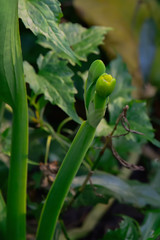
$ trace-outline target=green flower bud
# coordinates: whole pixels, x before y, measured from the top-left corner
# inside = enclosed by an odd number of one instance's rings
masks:
[[[106,73],[102,74],[98,79],[96,85],[96,92],[99,96],[103,98],[107,98],[113,91],[115,87],[116,81],[117,80],[110,75]]]

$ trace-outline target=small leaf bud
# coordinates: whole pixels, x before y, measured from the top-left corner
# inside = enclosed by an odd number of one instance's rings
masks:
[[[98,79],[96,85],[96,91],[99,96],[103,98],[107,98],[113,91],[115,87],[116,81],[117,80],[110,75],[106,73],[102,74]]]

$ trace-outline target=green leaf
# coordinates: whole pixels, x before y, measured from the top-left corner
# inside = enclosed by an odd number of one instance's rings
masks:
[[[70,45],[74,51],[77,55],[79,59],[79,60],[86,61],[87,61],[87,58],[88,54],[93,53],[98,54],[99,52],[100,51],[96,48],[101,44],[102,44],[106,33],[112,29],[110,28],[98,26],[95,26],[88,29],[85,28],[78,24],[69,23],[65,23],[60,25],[61,30],[64,32],[68,39]]]
[[[129,105],[129,109],[127,113],[127,118],[130,124],[130,128],[132,129],[143,133],[143,135],[139,136],[138,135],[139,139],[141,137],[151,142],[157,146],[160,147],[160,142],[154,139],[154,130],[151,123],[149,118],[147,112],[146,102],[144,101],[133,100],[127,105]],[[135,137],[137,138],[137,136]]]
[[[19,95],[19,91],[21,92],[23,87],[24,87],[23,83],[23,79],[22,60],[21,51],[19,41],[19,34],[18,29],[19,27],[17,19],[17,7],[15,3],[6,2],[5,0],[3,0],[2,2],[1,0],[0,17],[0,37],[1,41],[0,48],[0,82],[1,86],[0,91],[0,100],[8,104],[13,108],[15,107],[18,95]]]
[[[116,79],[116,85],[114,90],[110,97],[110,101],[112,104],[113,100],[114,100],[120,97],[121,97],[127,101],[131,100],[132,98],[131,94],[133,90],[132,82],[132,78],[127,69],[126,64],[123,62],[121,57],[118,57],[118,58],[110,62],[109,66],[107,67],[106,72],[112,75],[112,77]]]
[[[91,177],[92,184],[96,186],[98,191],[95,191],[95,194],[100,194],[102,199],[104,203],[105,202],[105,196],[113,197],[120,201],[120,202],[133,204],[138,207],[143,207],[147,205],[150,205],[154,207],[159,207],[160,197],[160,195],[152,186],[138,182],[134,181],[125,181],[115,176],[109,174],[105,174],[100,172],[95,174],[95,175]],[[85,176],[79,176],[74,179],[72,187],[80,187],[82,184],[85,178]],[[106,202],[108,201],[108,197],[106,197]],[[100,190],[99,192],[98,190],[99,188]],[[91,199],[90,197],[90,201],[92,201]]]
[[[62,23],[64,24],[60,24],[60,28],[65,34],[68,40],[70,46],[76,54],[79,60],[83,61],[87,61],[87,58],[88,54],[92,53],[96,54],[100,53],[97,47],[98,46],[103,43],[104,37],[107,32],[111,30],[111,28],[96,26],[89,28],[90,29],[85,28],[78,24],[68,23]],[[54,50],[52,46],[50,40],[49,42],[47,38],[40,37],[38,41],[38,43],[45,47],[49,48]],[[58,51],[58,55],[63,58],[65,58],[64,52],[60,51]]]
[[[144,134],[139,136],[134,134],[135,135],[131,134],[135,137],[134,138],[136,142],[137,138],[144,138],[150,141],[153,139],[154,139],[154,131],[149,118],[147,114],[146,102],[144,101],[132,100],[128,102],[125,101],[125,99],[120,97],[120,98],[115,99],[112,104],[111,103],[109,107],[110,113],[110,122],[109,124],[113,126],[115,124],[116,120],[121,112],[122,112],[123,108],[126,104],[130,107],[129,108],[127,112],[127,118],[129,122],[130,126],[130,129],[137,131],[138,131]],[[122,101],[123,103],[123,107],[121,107],[122,105]]]
[[[64,33],[60,29],[58,24],[62,15],[62,14],[59,1],[55,0],[19,0],[19,16],[22,20],[25,26],[31,30],[35,35],[40,35],[50,43],[50,45],[54,51],[61,51],[67,59],[72,61],[73,63],[78,62],[76,57],[74,53],[71,49]]]
[[[153,234],[150,239],[149,237],[147,240],[159,240],[160,238],[160,228],[158,228]]]
[[[158,209],[155,210],[157,211],[148,211],[145,215],[144,223],[142,224],[141,229],[142,238],[140,239],[144,240],[148,240],[152,239],[154,240],[158,239],[155,237],[158,237],[157,234],[160,235],[159,223],[160,221],[160,210]]]
[[[6,227],[6,219],[7,213],[6,213],[7,211],[5,202],[2,195],[1,190],[0,192],[0,232],[1,240],[5,240],[6,238],[5,239]]]
[[[129,74],[126,66],[122,60],[122,59],[123,58],[119,57],[115,60],[111,61],[111,62],[107,68],[106,71],[113,76],[116,80],[116,85],[114,90],[110,97],[109,106],[109,110],[111,119],[110,121],[110,125],[115,124],[115,122],[119,115],[122,111],[125,106],[126,105],[133,99],[131,95],[132,91],[133,91],[132,82],[132,78],[130,74]]]
[[[109,202],[110,196],[109,197],[108,193],[104,187],[98,186],[87,185],[85,188],[74,202],[73,201],[72,207],[79,208],[77,207],[84,206],[94,206],[98,203],[103,203],[105,204]],[[72,196],[71,197],[72,199]]]
[[[10,156],[11,150],[11,134],[12,132],[10,127],[6,128],[1,134],[1,142],[2,146],[0,147],[2,147],[1,151],[5,154],[9,156]]]
[[[67,67],[67,65],[66,61],[60,61],[56,58],[52,52],[49,52],[45,57],[41,56],[40,57],[38,61],[39,69],[39,71],[37,75],[33,68],[29,63],[25,62],[24,63],[25,80],[28,82],[31,88],[35,93],[36,94],[44,94],[45,99],[49,101],[53,104],[57,105],[70,116],[76,121],[80,123],[80,120],[75,110],[74,105],[74,95],[76,92],[76,90],[73,85],[71,78],[73,75],[72,71]]]
[[[160,236],[160,224],[159,226],[160,220],[160,207],[157,207],[159,208],[147,210],[144,212],[145,216],[143,223],[141,227],[141,232],[142,236],[141,240],[158,240],[158,236]],[[151,180],[151,186],[159,192],[160,173],[160,166],[159,162],[154,162],[152,163]]]
[[[129,123],[131,131],[132,130],[134,130],[143,133],[143,135],[139,135],[131,133],[130,133],[124,137],[128,140],[132,140],[134,142],[145,143],[146,140],[151,142],[153,144],[158,147],[160,147],[160,142],[154,138],[154,130],[151,123],[149,118],[147,112],[146,102],[144,101],[134,100],[128,101],[122,97],[118,97],[118,98],[112,101],[109,105],[110,120],[109,123],[108,123],[103,120],[100,125],[97,131],[97,135],[100,136],[105,136],[111,132],[111,129],[113,129],[117,119],[120,114],[123,110],[123,106],[124,108],[128,104],[129,108],[127,112],[127,119]],[[121,124],[119,124],[116,131],[114,135],[120,135],[126,133],[125,129],[123,128]]]
[[[120,227],[114,230],[109,230],[107,233],[101,240],[114,240],[112,239],[121,240],[138,240],[140,236],[140,232],[138,227],[138,223],[133,219],[129,217],[125,216],[123,216],[123,220],[120,223]]]
[[[147,109],[145,101],[132,100],[132,98],[131,93],[133,89],[131,81],[131,76],[128,72],[126,65],[125,65],[120,57],[116,58],[118,59],[112,61],[109,66],[107,70],[117,81],[115,88],[115,89],[111,95],[110,99],[109,108],[110,118],[109,127],[104,127],[104,129],[108,128],[108,129],[114,126],[117,119],[119,115],[122,111],[125,106],[127,105],[129,106],[129,110],[127,112],[127,118],[129,122],[130,126],[131,129],[137,131],[141,132],[145,135],[138,136],[140,135],[131,134],[126,136],[127,139],[131,139],[134,141],[139,141],[140,139],[144,139],[149,141],[151,142],[158,147],[160,147],[160,142],[155,139],[154,138],[154,130],[151,124],[150,120],[148,116]],[[117,130],[115,134],[119,135],[124,133],[122,127],[123,126],[118,126]],[[103,132],[102,127],[101,125],[101,132]],[[107,133],[107,130],[103,131]]]

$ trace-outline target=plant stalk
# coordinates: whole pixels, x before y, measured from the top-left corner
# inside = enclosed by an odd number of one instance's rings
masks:
[[[6,92],[3,97],[6,102],[9,103],[13,110],[12,135],[11,155],[8,185],[7,208],[7,231],[6,236],[7,240],[26,240],[26,195],[27,175],[28,141],[28,119],[27,98],[25,84],[24,80],[23,65],[21,49],[19,30],[18,17],[18,0],[2,0],[2,12],[4,15],[4,20],[1,16],[0,23],[2,28],[4,32],[4,36],[1,35],[4,44],[3,47],[1,66],[3,64],[3,69],[2,73],[3,81],[6,87]]]
[[[17,104],[13,114],[12,134],[12,138],[11,157],[10,162],[9,181],[8,185],[7,208],[7,239],[18,240],[26,240],[26,197],[27,175],[27,165],[28,143],[28,123],[27,108],[27,104],[26,100],[24,96]]]
[[[41,216],[37,233],[37,240],[51,240],[53,237],[56,224],[62,207],[66,196],[68,192],[73,179],[75,176],[86,153],[94,137],[96,128],[91,127],[87,120],[82,124],[69,150],[60,168],[54,183],[51,188],[43,208]]]

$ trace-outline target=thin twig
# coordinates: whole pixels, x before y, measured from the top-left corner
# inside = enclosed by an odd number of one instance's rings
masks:
[[[135,171],[137,170],[142,171],[144,171],[144,167],[143,166],[139,166],[132,164],[130,164],[120,157],[119,155],[113,146],[114,145],[111,145],[111,149],[112,153],[114,156],[121,164],[122,165],[127,168]]]
[[[129,133],[131,132],[131,133],[134,133],[134,134],[145,135],[143,133],[130,129],[130,125],[127,119],[124,115],[123,118],[121,119],[122,126],[124,127],[124,129]],[[127,126],[125,125],[126,122]],[[128,127],[127,127],[128,126]]]
[[[127,109],[128,111],[129,107],[127,104],[123,109],[122,113],[121,113],[117,119],[114,127],[112,131],[109,135],[109,136],[113,136],[113,135],[117,128],[119,123],[123,117],[126,117]]]

